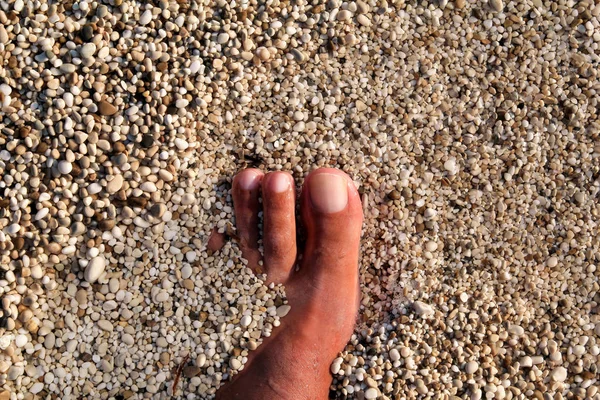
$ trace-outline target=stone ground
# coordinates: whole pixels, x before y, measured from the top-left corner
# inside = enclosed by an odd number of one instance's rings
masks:
[[[599,263],[600,175],[600,4],[591,0],[309,1],[90,1],[0,0],[0,399],[77,399],[210,398],[288,312],[283,287],[268,287],[245,267],[236,245],[229,188],[234,173],[245,166],[291,171],[299,186],[307,172],[322,165],[344,169],[358,184],[365,210],[364,238],[360,263],[363,297],[359,324],[345,351],[333,363],[332,399],[599,399],[600,327]]]

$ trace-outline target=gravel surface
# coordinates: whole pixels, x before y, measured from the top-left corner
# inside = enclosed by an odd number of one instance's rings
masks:
[[[322,165],[342,168],[358,183],[365,210],[361,271],[363,294],[359,324],[345,351],[331,364],[333,399],[599,399],[600,331],[600,79],[600,4],[591,0],[493,0],[223,1],[90,1],[0,0],[0,400],[49,398],[78,399],[210,398],[223,381],[242,369],[247,357],[288,313],[283,286],[267,286],[246,268],[234,240],[230,184],[235,171],[248,166],[292,172],[299,186],[307,172]]]

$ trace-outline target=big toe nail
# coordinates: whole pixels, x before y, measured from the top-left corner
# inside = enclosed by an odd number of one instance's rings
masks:
[[[348,203],[348,183],[346,178],[340,175],[328,173],[318,173],[309,179],[309,187],[311,203],[317,211],[328,214],[339,212],[345,209]]]

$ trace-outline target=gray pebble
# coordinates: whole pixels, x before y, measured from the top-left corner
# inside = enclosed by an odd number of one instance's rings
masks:
[[[64,73],[71,73],[75,72],[76,68],[75,65],[74,65],[70,63],[65,63],[60,66],[60,70]]]
[[[152,11],[150,10],[146,10],[140,17],[138,22],[139,22],[140,25],[146,25],[151,22],[152,18]]]
[[[90,42],[83,45],[81,47],[79,51],[82,58],[88,58],[92,56],[93,56],[96,51],[96,46],[94,43]]]

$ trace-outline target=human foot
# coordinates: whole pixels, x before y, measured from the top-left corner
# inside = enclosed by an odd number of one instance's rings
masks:
[[[295,196],[292,176],[284,172],[263,173],[255,169],[243,170],[233,180],[233,196],[238,233],[243,254],[255,271],[266,273],[269,282],[284,283],[291,310],[269,337],[265,339],[258,349],[250,353],[245,368],[217,393],[218,400],[242,399],[281,400],[326,399],[332,379],[329,369],[332,361],[343,348],[352,334],[359,302],[358,258],[362,213],[360,198],[353,183],[346,174],[336,169],[323,168],[310,173],[305,180],[301,196],[301,216],[306,232],[306,244],[296,267],[297,250],[295,216],[294,212]],[[260,266],[258,214],[260,209],[259,197],[261,190],[264,216],[263,231],[264,263]]]

